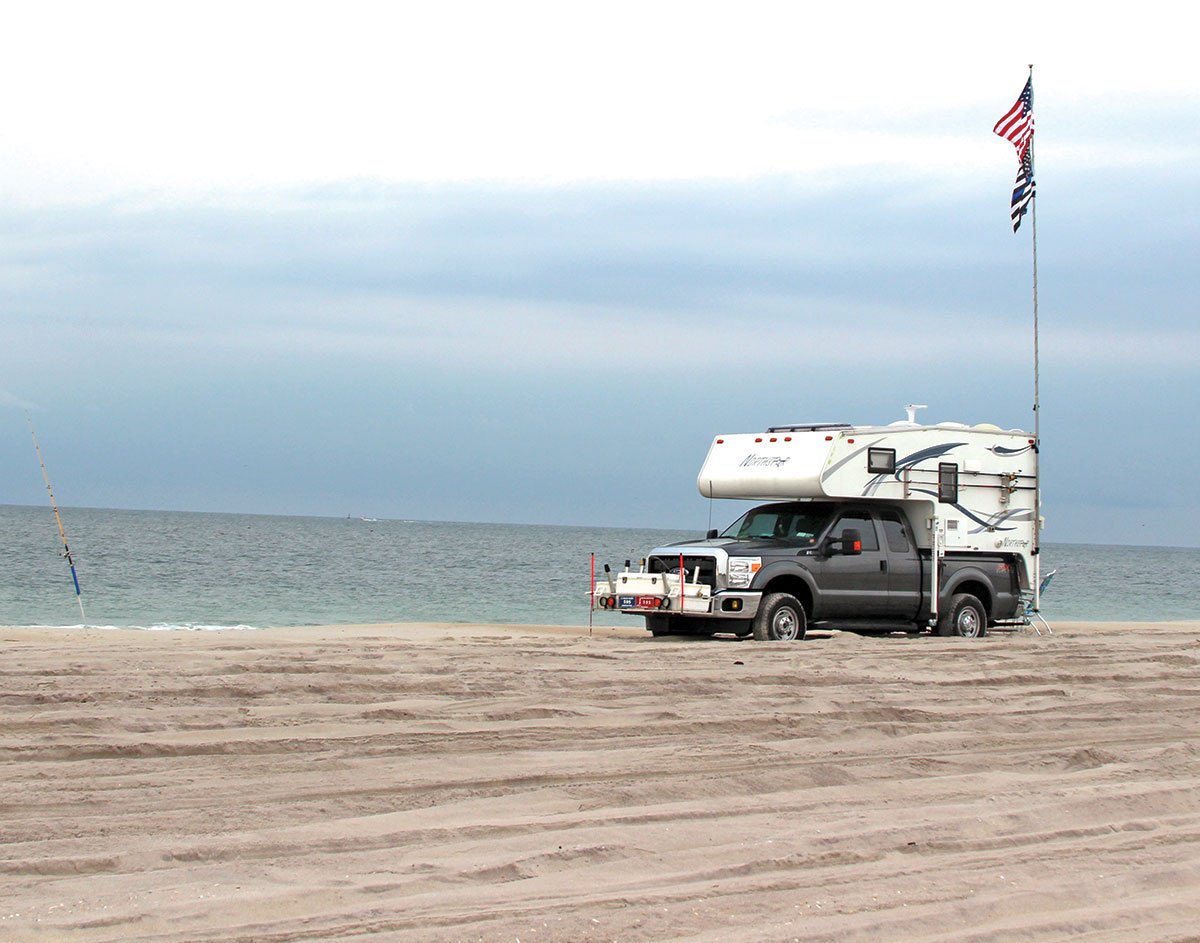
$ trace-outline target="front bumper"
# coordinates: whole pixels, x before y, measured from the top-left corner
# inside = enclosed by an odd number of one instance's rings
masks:
[[[708,616],[712,618],[719,618],[743,620],[753,618],[757,613],[763,595],[759,591],[741,590],[728,590],[714,594]]]
[[[757,612],[761,601],[761,592],[748,590],[728,590],[713,592],[707,585],[685,584],[682,606],[677,585],[670,582],[664,587],[659,576],[653,583],[635,578],[642,575],[621,574],[627,577],[624,582],[611,588],[605,584],[597,585],[594,595],[594,607],[603,610],[643,616],[656,615],[741,620],[753,618]]]

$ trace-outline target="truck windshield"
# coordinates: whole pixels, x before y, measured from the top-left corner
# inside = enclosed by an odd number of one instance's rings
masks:
[[[809,546],[814,543],[818,534],[829,517],[829,508],[821,505],[799,506],[768,506],[752,509],[727,528],[721,536],[734,539],[775,539],[801,546]]]

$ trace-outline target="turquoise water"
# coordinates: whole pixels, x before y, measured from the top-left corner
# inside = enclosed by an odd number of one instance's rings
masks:
[[[588,624],[589,553],[616,567],[665,542],[702,535],[698,532],[554,526],[348,519],[66,508],[62,513],[79,574],[88,625],[164,628],[251,627],[408,621]],[[1136,620],[1200,619],[1200,549],[1049,544],[1043,550],[1043,571],[1059,570],[1042,604],[1048,620]],[[78,625],[82,621],[49,507],[0,506],[0,625]],[[633,625],[641,620],[595,613],[595,625]]]

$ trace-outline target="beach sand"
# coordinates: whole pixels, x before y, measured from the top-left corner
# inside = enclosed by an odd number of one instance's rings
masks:
[[[652,638],[631,623],[627,630],[459,625],[379,625],[206,633],[0,628],[0,940],[39,941],[556,940],[1175,941],[1200,939],[1200,623],[1058,625],[1053,637],[1006,633],[979,640],[817,633],[799,644]]]

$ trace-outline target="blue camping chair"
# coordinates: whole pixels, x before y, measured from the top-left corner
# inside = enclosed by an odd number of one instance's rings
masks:
[[[1031,592],[1021,594],[1023,605],[1023,620],[1025,625],[1032,626],[1039,636],[1043,635],[1037,624],[1038,621],[1044,626],[1049,634],[1053,634],[1052,628],[1039,611],[1034,609],[1035,595]],[[1057,571],[1056,569],[1042,577],[1039,588],[1038,596],[1043,596]]]

